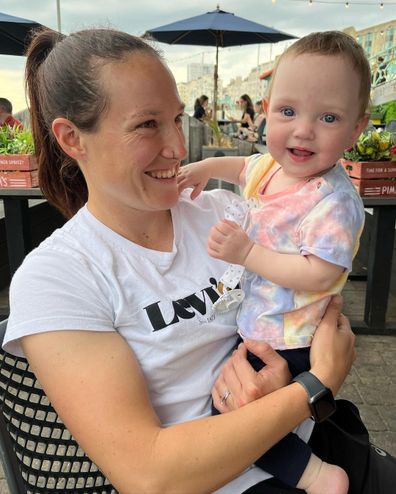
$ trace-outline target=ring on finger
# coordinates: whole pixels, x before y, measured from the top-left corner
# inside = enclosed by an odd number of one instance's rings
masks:
[[[222,398],[221,399],[220,404],[223,405],[227,402],[226,401],[231,394],[232,393],[228,390],[226,390],[226,391]]]

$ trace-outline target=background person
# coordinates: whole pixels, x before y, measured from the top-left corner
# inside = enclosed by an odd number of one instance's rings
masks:
[[[247,129],[254,126],[254,116],[255,116],[253,104],[251,99],[249,95],[244,94],[239,98],[238,103],[242,110],[242,114],[239,120],[232,117],[227,117],[232,121],[240,124],[238,131],[239,136],[243,137],[247,137]]]
[[[24,128],[22,122],[15,118],[12,114],[13,109],[12,104],[8,99],[4,98],[0,98],[0,126],[4,126],[15,127],[21,130]]]
[[[194,106],[194,112],[193,117],[203,122],[206,118],[210,118],[211,114],[211,112],[208,108],[209,98],[205,95],[201,95],[200,97],[196,99]]]
[[[300,39],[286,50],[277,63],[272,76],[268,98],[263,98],[267,121],[267,145],[271,155],[230,158],[214,158],[182,167],[179,178],[181,189],[193,185],[192,197],[196,197],[212,176],[243,186],[245,197],[256,200],[246,219],[241,208],[213,228],[208,243],[208,253],[216,258],[246,267],[247,271],[241,284],[246,296],[243,300],[241,289],[233,290],[241,280],[242,273],[238,266],[231,266],[220,281],[227,289],[215,304],[222,311],[242,300],[237,319],[239,332],[243,338],[265,341],[278,350],[287,360],[293,377],[309,369],[309,347],[311,339],[332,294],[340,292],[346,282],[364,224],[364,207],[361,199],[339,161],[345,150],[351,147],[368,123],[368,109],[371,85],[370,67],[363,50],[353,38],[344,33],[331,31],[311,34]],[[348,479],[345,471],[321,461],[296,434],[289,434],[256,463],[289,485],[305,490],[309,494],[348,494]],[[252,355],[250,361],[257,371],[264,365]]]
[[[4,345],[8,351],[26,355],[43,388],[71,433],[120,493],[212,492],[219,488],[222,494],[241,492],[260,482],[255,492],[266,492],[266,473],[250,465],[267,449],[311,414],[306,392],[299,383],[292,384],[284,361],[267,345],[245,342],[223,368],[236,340],[235,312],[215,316],[210,304],[218,297],[214,288],[227,264],[207,258],[206,236],[235,196],[227,191],[206,192],[195,202],[185,193],[179,194],[176,177],[186,152],[181,121],[184,110],[173,77],[155,50],[137,37],[111,30],[91,29],[65,36],[49,30],[35,35],[27,55],[27,83],[33,132],[39,163],[40,184],[47,198],[71,220],[30,253],[14,276],[10,288],[11,311]],[[339,316],[339,302],[333,302],[314,339],[311,354],[311,372],[336,394],[348,372],[354,357],[354,337],[344,316]],[[265,360],[268,366],[257,374],[246,361],[246,347]],[[214,402],[227,414],[210,417],[212,385]],[[307,437],[313,424],[309,420],[299,432]]]

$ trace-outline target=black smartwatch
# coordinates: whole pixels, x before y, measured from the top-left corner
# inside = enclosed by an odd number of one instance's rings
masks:
[[[324,421],[334,413],[336,409],[336,404],[331,390],[325,386],[323,384],[316,376],[309,372],[304,372],[293,378],[292,382],[298,382],[304,387],[308,395],[308,402],[313,420],[318,423]]]

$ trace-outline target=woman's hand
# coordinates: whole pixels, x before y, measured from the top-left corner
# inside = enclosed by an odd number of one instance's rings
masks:
[[[244,405],[276,390],[286,385],[290,382],[291,377],[286,360],[277,353],[271,346],[264,342],[249,340],[244,340],[233,353],[222,369],[220,374],[212,390],[212,397],[216,408],[223,413],[239,408]],[[247,360],[247,350],[249,350],[266,363],[266,366],[257,373]]]
[[[355,336],[352,331],[348,319],[341,313],[342,307],[342,296],[336,295],[331,300],[324,316],[315,333],[312,343],[310,354],[311,368],[311,372],[317,376],[324,384],[332,389],[334,395],[337,393],[346,378],[356,356],[356,352],[354,347],[355,341]]]

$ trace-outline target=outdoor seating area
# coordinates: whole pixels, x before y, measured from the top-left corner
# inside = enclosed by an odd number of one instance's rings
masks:
[[[332,494],[374,494],[396,482],[396,189],[396,20],[378,22],[375,33],[325,17],[321,12],[312,21],[317,30],[308,29],[308,15],[300,18],[289,0],[291,21],[287,21],[274,0],[263,18],[254,1],[254,21],[213,6],[196,15],[184,4],[183,20],[172,21],[173,4],[148,21],[146,6],[141,6],[138,29],[129,6],[119,5],[120,18],[131,16],[129,29],[106,13],[109,27],[74,29],[75,20],[61,24],[60,0],[56,0],[56,30],[47,14],[29,21],[31,7],[27,1],[11,15],[0,13],[0,54],[27,61],[24,65],[23,110],[17,92],[0,94],[0,415],[0,494],[109,494],[147,492],[220,492],[227,494],[269,491]],[[199,54],[201,65],[189,62],[193,47],[211,48],[214,62],[209,64],[206,50]],[[253,67],[249,57],[227,51],[250,46],[258,51]],[[171,55],[174,45],[190,47],[191,54]],[[187,68],[187,82],[180,81],[177,65],[181,61]],[[310,0],[308,13],[329,6]],[[335,294],[342,293],[344,318]],[[371,460],[374,450],[384,467]]]

